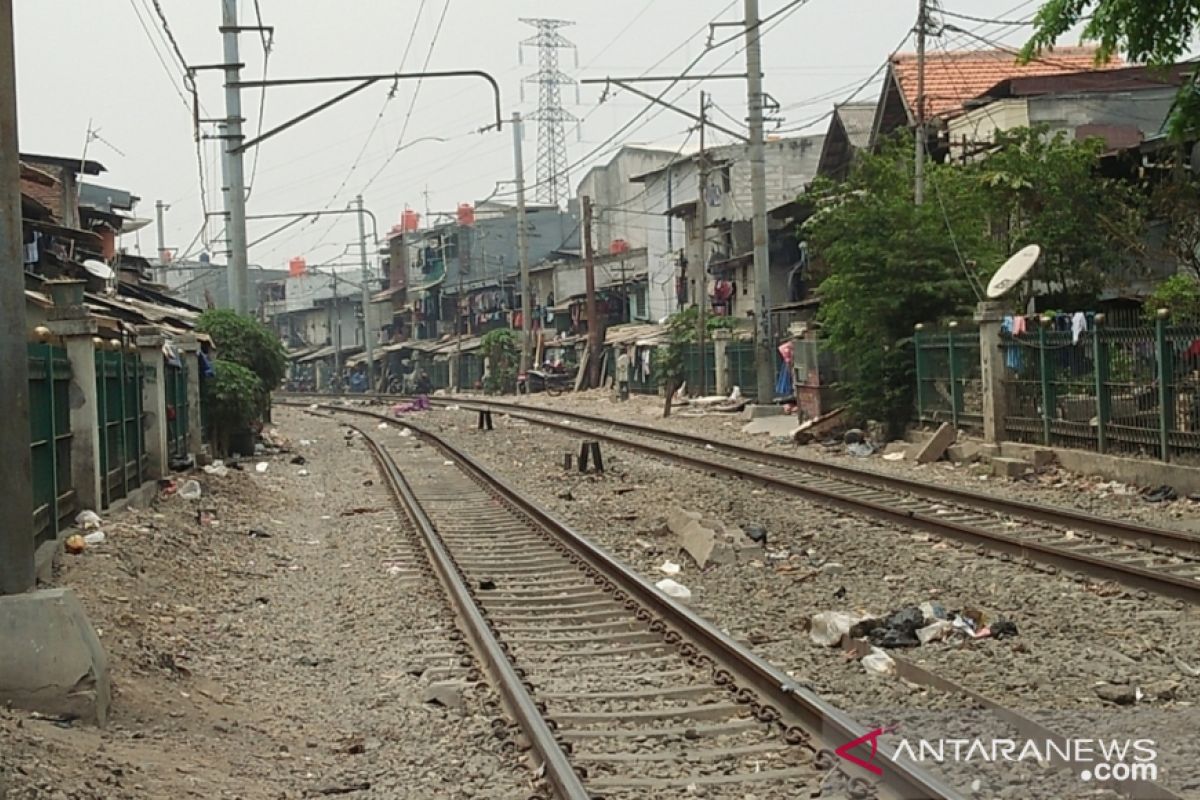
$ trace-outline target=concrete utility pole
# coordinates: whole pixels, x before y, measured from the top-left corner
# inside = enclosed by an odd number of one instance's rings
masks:
[[[238,11],[238,0],[221,0],[224,55],[226,119],[224,136],[221,140],[225,156],[223,160],[226,176],[224,199],[229,246],[229,291],[231,308],[242,314],[249,313],[248,249],[247,245],[244,164],[242,145],[244,137],[241,101]]]
[[[358,214],[360,241],[361,276],[362,284],[361,288],[363,312],[363,333],[366,358],[366,374],[368,391],[374,391],[373,340],[373,330],[371,324],[371,295],[369,281],[369,272],[365,223],[365,217],[362,195],[357,195],[356,200],[356,207]]]
[[[599,361],[601,345],[601,330],[596,293],[594,254],[592,231],[593,210],[590,196],[585,196],[581,198],[582,206],[582,229],[584,240],[586,307],[588,330],[587,336],[588,372],[588,389],[600,385]]]
[[[461,382],[462,362],[462,344],[464,336],[468,331],[467,317],[463,310],[464,290],[464,275],[469,263],[467,227],[460,219],[458,237],[458,251],[459,261],[457,295],[456,321],[455,328],[456,335],[455,374],[451,376],[451,385],[458,391],[462,390]]]
[[[6,266],[0,270],[0,364],[4,365],[6,390],[0,393],[0,441],[6,456],[0,462],[0,495],[5,499],[0,505],[0,595],[24,593],[35,586],[32,480],[27,360],[27,341],[24,272],[19,266],[22,262],[22,214],[15,77],[14,39],[11,0],[1,0],[0,5],[0,263]]]
[[[165,283],[167,270],[167,266],[170,256],[169,252],[165,245],[164,212],[171,207],[160,200],[155,203],[156,210],[157,232],[157,245],[160,268],[158,277],[159,283]]]
[[[917,25],[917,103],[916,115],[917,119],[915,150],[915,189],[914,196],[915,204],[919,206],[924,203],[925,183],[926,139],[925,116],[926,112],[925,105],[926,42],[928,9],[927,0],[919,0],[919,9]]]
[[[706,370],[704,366],[706,335],[707,277],[707,203],[708,169],[705,141],[707,98],[706,92],[700,91],[699,151],[698,155],[699,177],[699,202],[697,208],[697,223],[699,238],[699,254],[698,263],[694,269],[697,313],[697,340],[700,357],[700,383],[698,396],[703,396],[707,393],[706,378]]]
[[[522,145],[523,132],[520,112],[514,112],[512,120],[514,140],[515,181],[517,189],[517,228],[518,250],[522,297],[522,341],[519,373],[526,375],[530,367],[532,339],[531,317],[532,309],[530,290],[529,253],[526,216],[524,167]]]
[[[761,31],[758,0],[744,0],[750,146],[753,229],[753,260],[755,283],[754,307],[756,332],[757,401],[761,404],[773,402],[775,362],[769,314],[770,302],[770,274],[765,165],[761,44]]]

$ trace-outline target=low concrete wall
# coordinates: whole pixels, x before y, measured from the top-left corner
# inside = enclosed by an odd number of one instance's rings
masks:
[[[1083,475],[1092,476],[1142,487],[1154,487],[1169,485],[1182,495],[1200,493],[1200,469],[1145,459],[1117,457],[1081,450],[1058,448],[1050,448],[1055,454],[1058,463],[1064,470]],[[1006,442],[1001,445],[1003,457],[1029,458],[1033,451],[1048,448],[1018,443]]]

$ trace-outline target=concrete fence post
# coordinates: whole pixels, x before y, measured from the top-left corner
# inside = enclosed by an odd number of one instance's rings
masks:
[[[62,339],[71,368],[68,396],[71,432],[71,477],[80,508],[101,511],[103,498],[100,447],[99,403],[95,354],[98,343],[103,343],[97,336],[98,328],[96,319],[83,317],[50,320],[47,325],[52,335]]]
[[[716,329],[712,334],[714,349],[715,379],[716,384],[715,389],[716,394],[722,396],[728,396],[731,390],[730,385],[730,367],[728,353],[728,348],[733,337],[731,331],[724,329]]]
[[[167,387],[165,361],[162,351],[164,338],[158,330],[149,326],[140,326],[137,332],[136,344],[146,378],[143,387],[144,439],[149,460],[148,479],[157,480],[169,474],[169,451],[167,423]]]
[[[179,338],[179,348],[186,367],[188,412],[187,451],[194,456],[200,454],[203,446],[201,416],[201,381],[199,357],[200,343],[194,334],[185,334]]]
[[[1004,380],[1004,365],[1001,331],[1005,310],[1003,304],[993,301],[984,301],[978,304],[974,319],[979,324],[981,378],[983,393],[983,424],[985,441],[990,444],[998,444],[1005,439],[1005,422],[1007,401]]]

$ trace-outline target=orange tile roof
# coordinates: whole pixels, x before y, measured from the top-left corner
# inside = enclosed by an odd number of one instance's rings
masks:
[[[1115,68],[1123,65],[1118,57],[1101,67],[1096,66],[1096,49],[1089,47],[1070,47],[1049,51],[1027,65],[1019,64],[1015,52],[1006,50],[981,50],[928,53],[926,60],[926,109],[928,118],[954,116],[962,112],[964,103],[1009,78],[1046,76]],[[892,58],[892,69],[909,109],[915,114],[917,106],[917,58],[915,54],[901,54]]]

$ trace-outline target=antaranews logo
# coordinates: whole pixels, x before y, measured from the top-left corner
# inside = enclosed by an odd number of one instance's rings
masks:
[[[1041,763],[1066,762],[1079,770],[1080,781],[1154,781],[1158,779],[1157,746],[1154,740],[1079,738],[1052,739],[962,738],[947,739],[903,738],[882,758],[894,762],[903,757],[917,763],[931,762],[938,763],[972,764],[1032,761]],[[894,725],[875,729],[835,749],[838,756],[880,777],[886,765],[875,762],[880,750],[880,736],[898,731],[899,727]],[[865,758],[855,752],[868,743],[871,751]]]

